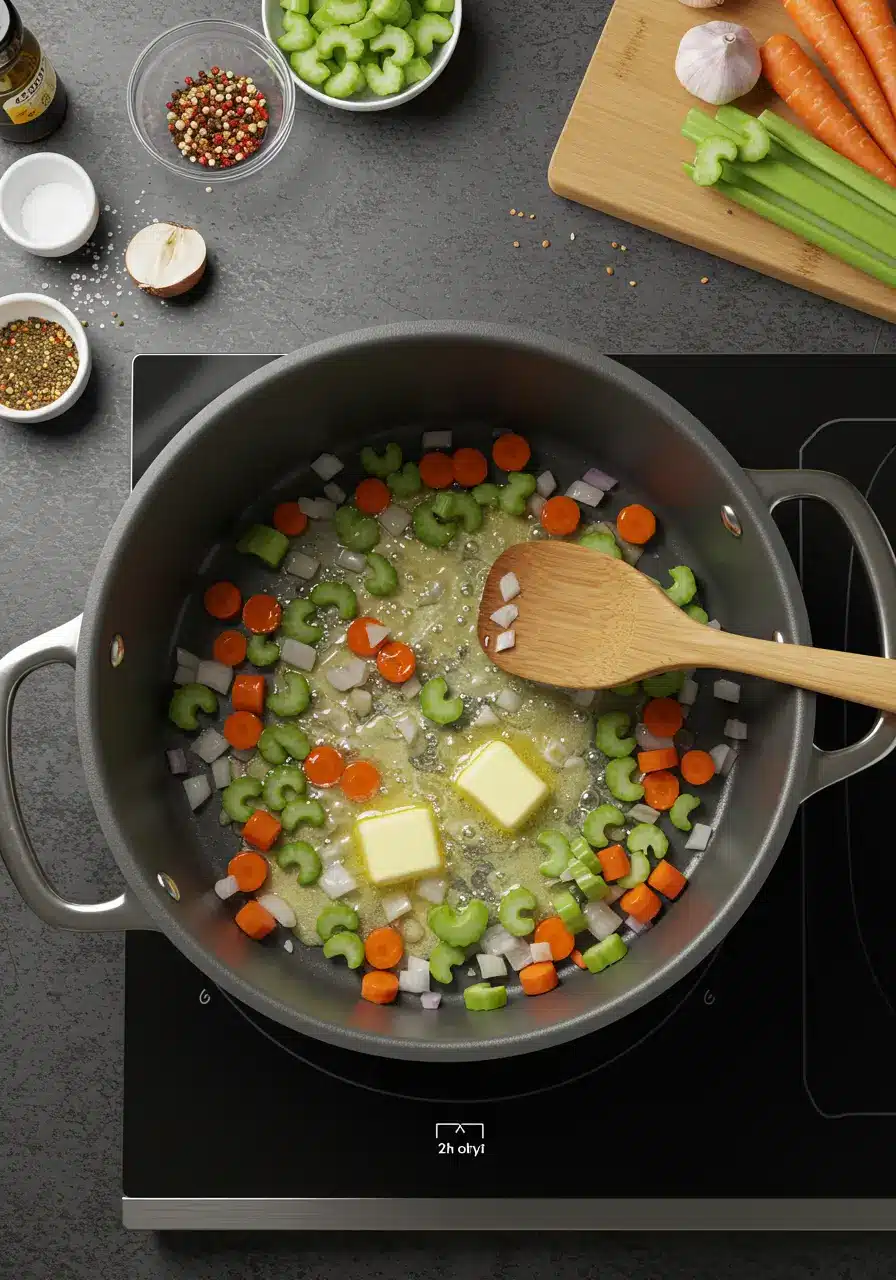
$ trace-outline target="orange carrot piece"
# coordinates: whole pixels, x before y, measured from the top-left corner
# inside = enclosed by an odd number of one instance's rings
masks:
[[[231,700],[234,711],[250,712],[258,716],[263,715],[266,685],[264,676],[243,674],[235,677],[231,690]]]
[[[661,811],[665,811],[671,808],[680,793],[680,784],[675,775],[666,770],[660,770],[649,774],[644,779],[643,785],[645,791],[644,802],[651,807]]]
[[[378,650],[376,657],[377,668],[382,676],[391,683],[400,684],[404,683],[412,677],[416,669],[416,660],[413,650],[407,645],[398,641],[389,641]]]
[[[567,929],[560,917],[554,916],[541,921],[536,928],[534,935],[535,943],[548,943],[551,948],[551,953],[553,961],[559,961],[568,957],[574,949],[575,943],[574,935]]]
[[[241,595],[238,588],[232,582],[220,581],[209,586],[204,593],[204,607],[210,615],[220,620],[228,620],[234,617],[239,613],[241,604]]]
[[[527,996],[536,996],[547,992],[557,987],[559,980],[555,966],[551,961],[544,961],[531,964],[520,970],[519,976],[523,990]]]
[[[715,774],[715,767],[711,754],[701,750],[690,750],[683,755],[680,764],[681,774],[687,782],[693,785],[703,785],[709,782]]]
[[[243,633],[230,629],[222,632],[216,637],[213,648],[213,656],[215,660],[227,666],[235,667],[245,660],[247,649],[247,643]]]
[[[391,492],[383,481],[373,476],[360,481],[355,491],[355,502],[358,509],[368,515],[378,515],[391,504]]]
[[[382,625],[376,617],[364,616],[353,620],[348,628],[346,640],[349,649],[359,657],[368,658],[375,657],[377,650],[384,641],[378,646],[370,646],[367,630],[367,624],[378,626]]]
[[[599,851],[599,859],[603,878],[608,882],[617,880],[630,873],[630,861],[624,849],[617,843]]]
[[[455,482],[465,488],[472,488],[486,480],[488,470],[488,463],[484,454],[479,449],[464,447],[456,450],[452,459]]]
[[[531,449],[527,440],[522,435],[508,432],[497,437],[492,448],[492,456],[496,466],[507,472],[521,471],[527,464],[531,456]]]
[[[674,699],[666,697],[651,699],[644,708],[642,715],[642,721],[650,732],[657,737],[664,738],[671,738],[681,729],[684,719],[680,703]]]
[[[365,760],[359,760],[347,765],[340,781],[341,789],[347,798],[355,802],[363,802],[371,799],[381,789],[381,776],[379,771],[372,762]]]
[[[667,898],[674,899],[678,896],[688,883],[687,877],[683,874],[666,859],[661,859],[648,877],[647,883]]]
[[[814,135],[833,149],[890,185],[896,187],[896,167],[838,96],[819,69],[796,41],[786,34],[776,34],[763,44],[760,51],[764,76],[776,92]]]
[[[303,767],[307,777],[316,787],[327,787],[335,785],[342,777],[345,767],[345,763],[341,753],[331,746],[322,743],[313,748],[303,762]]]
[[[584,970],[588,968],[582,956],[582,952],[577,949],[574,949],[571,954],[571,958],[578,968]]]
[[[259,809],[254,812],[241,831],[242,838],[249,844],[265,852],[269,851],[280,834],[282,829],[280,821],[273,815],[264,810]]]
[[[235,916],[235,921],[239,928],[251,938],[258,940],[262,939],[273,931],[277,923],[273,915],[255,900],[249,900]]]
[[[548,499],[541,510],[540,517],[541,524],[547,532],[555,536],[565,536],[574,532],[580,523],[581,513],[577,502],[570,497],[563,495],[558,495]]]
[[[402,937],[396,930],[390,927],[382,927],[373,930],[365,940],[365,957],[368,963],[375,969],[384,970],[393,968],[399,964],[404,951]]]
[[[616,520],[616,526],[620,535],[625,541],[638,545],[643,545],[653,536],[656,530],[656,518],[651,510],[640,504],[632,504],[622,509],[618,514]]]
[[[233,876],[236,880],[240,891],[244,893],[251,893],[257,891],[264,883],[268,875],[268,864],[266,859],[260,854],[251,850],[242,850],[231,859],[227,867],[227,874]]]
[[[247,750],[256,746],[263,730],[263,723],[259,716],[247,710],[236,710],[226,718],[223,727],[223,735],[232,746],[239,750]]]
[[[419,465],[419,470],[422,481],[428,487],[434,489],[443,489],[449,487],[454,481],[454,468],[452,459],[447,455],[438,451],[425,454],[421,459]]]
[[[291,537],[301,535],[308,526],[308,517],[301,509],[298,502],[288,501],[278,504],[273,513],[273,523],[275,528],[285,535]]]
[[[255,634],[268,634],[276,630],[280,624],[282,613],[281,606],[274,596],[264,593],[258,593],[247,599],[243,607],[242,614],[244,625]]]
[[[674,747],[643,751],[637,753],[637,761],[639,770],[645,774],[677,767],[678,761],[678,753]]]
[[[379,970],[373,970],[364,974],[361,985],[361,994],[363,998],[373,1003],[383,1005],[393,1003],[398,995],[399,983],[397,976],[391,972]]]
[[[619,900],[619,906],[628,915],[632,916],[642,923],[647,923],[655,917],[661,908],[661,900],[646,883],[642,883],[627,891]]]
[[[888,0],[838,0],[838,8],[863,51],[878,82],[892,112],[896,114],[896,28]]]

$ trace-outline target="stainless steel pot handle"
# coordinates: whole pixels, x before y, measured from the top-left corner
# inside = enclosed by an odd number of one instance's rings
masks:
[[[834,509],[847,527],[866,571],[877,615],[882,655],[892,659],[896,653],[896,558],[884,530],[866,499],[849,481],[833,473],[813,470],[781,470],[777,471],[752,471],[748,473],[772,511],[782,502],[794,499],[811,498],[823,501]],[[878,762],[896,746],[896,716],[881,714],[867,735],[854,744],[834,751],[825,751],[814,745],[804,794],[805,798]]]
[[[95,904],[77,904],[63,899],[51,885],[41,866],[26,829],[16,790],[12,761],[11,731],[13,705],[19,685],[29,674],[46,665],[60,662],[75,667],[81,616],[23,644],[0,659],[0,715],[2,719],[0,738],[0,856],[25,903],[47,924],[75,930],[108,931],[155,927],[128,891],[111,900]]]

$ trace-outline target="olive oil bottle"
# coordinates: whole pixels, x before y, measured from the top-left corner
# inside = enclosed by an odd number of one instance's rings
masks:
[[[25,27],[11,0],[0,0],[0,138],[8,141],[28,143],[45,138],[57,128],[65,116],[67,101],[65,88],[33,33]]]

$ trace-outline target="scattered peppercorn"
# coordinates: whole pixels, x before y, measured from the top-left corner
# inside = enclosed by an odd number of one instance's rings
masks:
[[[510,216],[516,216],[516,212],[517,212],[515,208],[511,208],[509,211]]]
[[[709,277],[705,276],[701,278],[700,283],[705,285],[705,284],[709,283]]]
[[[622,252],[626,252],[627,250],[625,245],[620,245],[620,251]]]
[[[0,403],[15,410],[34,410],[53,403],[69,388],[78,370],[79,358],[73,340],[64,327],[38,317],[11,322],[0,330]]]
[[[617,249],[619,247],[617,242],[613,241],[615,242],[611,242],[611,246],[613,249]]]
[[[550,243],[552,243],[547,239],[546,239],[542,241],[542,248],[546,248],[550,247]]]
[[[197,77],[184,77],[185,89],[176,88],[167,106],[168,129],[178,149],[188,161],[209,168],[227,169],[248,158],[261,146],[268,123],[266,99],[250,78],[212,67],[211,72],[200,71]]]
[[[520,246],[520,242],[516,240],[512,243],[514,248],[519,248]]]
[[[614,275],[614,268],[611,266],[607,266],[605,269],[607,274],[610,276]]]
[[[535,220],[536,219],[536,215],[534,213],[530,213],[529,215],[529,219],[531,220]]]
[[[628,284],[632,287],[636,287],[637,283],[635,280],[630,280]]]

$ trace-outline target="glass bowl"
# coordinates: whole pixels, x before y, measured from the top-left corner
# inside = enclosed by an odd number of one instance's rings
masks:
[[[257,173],[283,149],[294,121],[295,85],[289,66],[281,52],[261,34],[238,22],[210,19],[184,23],[159,36],[144,49],[131,72],[127,89],[128,115],[135,134],[151,156],[174,173],[209,184],[245,178]],[[240,75],[250,75],[265,97],[269,118],[264,144],[250,158],[227,169],[212,169],[190,161],[177,150],[168,128],[166,104],[175,88],[183,85],[186,76],[196,77],[200,70],[209,71],[214,64]]]

